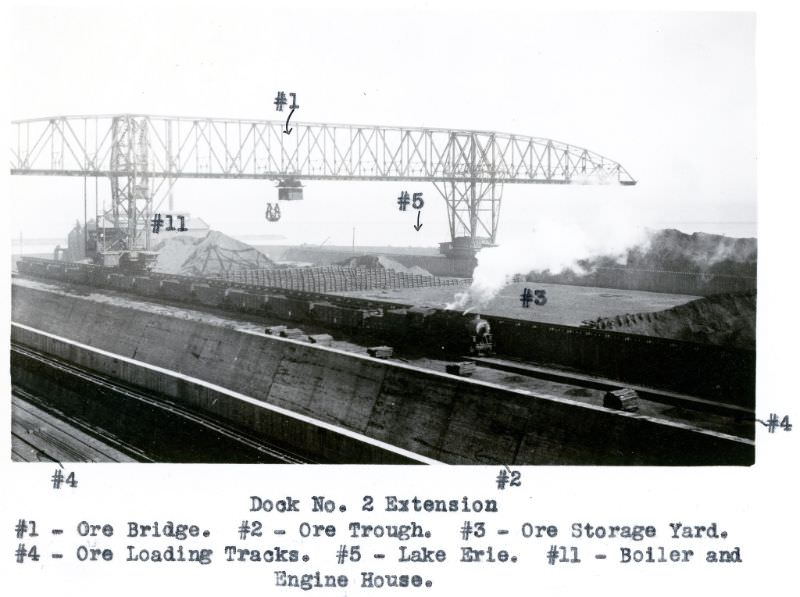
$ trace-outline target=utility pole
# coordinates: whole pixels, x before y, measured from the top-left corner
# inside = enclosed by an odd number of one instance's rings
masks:
[[[88,177],[84,176],[83,192],[84,206],[84,229],[83,258],[85,258],[87,254],[88,250],[88,236],[87,213],[87,178]]]

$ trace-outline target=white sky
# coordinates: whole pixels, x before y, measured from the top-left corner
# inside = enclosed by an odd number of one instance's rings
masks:
[[[438,10],[410,2],[403,8],[316,6],[313,11],[287,2],[268,7],[236,4],[147,6],[138,2],[127,6],[103,3],[17,7],[11,22],[10,114],[14,118],[67,114],[143,113],[264,118],[286,117],[271,104],[277,91],[295,91],[301,107],[292,120],[484,129],[548,137],[591,149],[620,162],[640,183],[635,187],[506,185],[498,241],[525,235],[542,219],[609,220],[654,226],[682,222],[752,222],[756,221],[754,15],[747,13],[580,13],[558,14],[447,6]],[[283,234],[296,242],[349,244],[354,226],[359,244],[432,245],[448,239],[445,205],[431,184],[409,183],[307,182],[305,202],[282,204],[283,220],[268,224],[264,218],[265,201],[277,201],[273,183],[258,181],[179,181],[175,190],[176,208],[204,218],[216,229],[239,234]],[[77,218],[83,218],[83,179],[12,177],[12,236],[63,236]],[[427,201],[420,233],[411,228],[413,216],[399,212],[394,201],[400,191],[423,192]],[[100,181],[101,196],[109,195],[109,183]]]

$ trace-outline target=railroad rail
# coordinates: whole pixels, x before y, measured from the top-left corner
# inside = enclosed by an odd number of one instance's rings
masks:
[[[159,455],[159,461],[214,462],[341,462],[369,464],[439,464],[436,460],[322,419],[297,412],[191,375],[125,356],[12,321],[12,339],[19,350],[12,351],[12,381],[23,388],[27,385],[50,394],[73,410],[83,411],[99,408],[116,401],[118,408],[125,408],[134,401],[140,406],[135,417],[121,418],[144,427],[139,410],[148,416],[152,430],[166,430],[171,433],[166,438],[183,454],[188,446],[208,446],[211,458],[198,460],[196,456],[177,460]],[[111,410],[104,421],[122,433],[127,430],[116,410]],[[195,442],[197,429],[206,435]],[[53,363],[53,367],[42,366],[41,359]],[[87,400],[87,389],[93,398]],[[157,448],[159,441],[150,443]]]
[[[17,443],[39,460],[43,457],[49,461],[60,462],[86,461],[91,462],[155,462],[143,450],[111,433],[80,418],[53,407],[44,397],[30,392],[15,384],[12,387],[12,454],[20,456],[22,460],[27,460],[23,454],[15,454]],[[31,428],[27,423],[34,422],[35,426]]]
[[[753,409],[719,401],[704,399],[684,394],[657,389],[584,374],[503,359],[471,356],[464,358],[484,367],[517,374],[538,379],[568,384],[580,388],[608,391],[618,390],[623,387],[635,390],[641,399],[661,404],[680,407],[684,409],[717,414],[731,418],[739,422],[754,422],[755,413]]]
[[[12,341],[11,348],[12,356],[23,356],[38,366],[95,388],[109,392],[125,400],[125,409],[135,413],[142,408],[157,412],[167,420],[191,427],[201,433],[222,438],[227,444],[237,446],[243,453],[252,455],[254,462],[275,462],[295,464],[315,462],[262,440],[256,440],[241,433],[231,426],[197,414],[166,399],[131,387],[83,368]],[[59,410],[60,416],[90,434],[143,461],[153,461],[146,448],[142,449],[135,443],[120,440],[117,434],[111,434],[91,422],[91,417],[80,417]],[[15,384],[15,391],[27,399],[43,405],[52,412],[53,406],[46,407],[49,403]],[[155,430],[143,431],[142,435],[151,433]],[[208,461],[201,458],[196,462]],[[168,429],[172,425],[164,425]],[[157,460],[163,461],[163,456]]]

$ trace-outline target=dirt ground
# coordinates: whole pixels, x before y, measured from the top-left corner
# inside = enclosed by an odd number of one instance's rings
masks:
[[[598,323],[599,329],[608,329],[643,335],[656,336],[709,344],[724,345],[753,350],[756,342],[756,292],[738,294],[716,295],[700,299],[685,305],[678,306],[651,316],[638,314],[615,319],[605,319]]]
[[[509,284],[486,306],[476,310],[482,314],[567,325],[580,325],[582,321],[628,313],[657,312],[690,302],[698,297],[690,295],[669,294],[649,292],[540,283],[522,282]],[[342,295],[413,304],[441,307],[454,300],[455,293],[453,287],[435,287],[431,288],[388,289],[335,293]],[[546,291],[547,304],[540,306],[531,303],[527,309],[522,306],[520,296],[526,287],[532,291],[541,289]]]

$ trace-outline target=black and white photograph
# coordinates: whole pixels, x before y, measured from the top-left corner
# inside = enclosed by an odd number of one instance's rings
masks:
[[[757,263],[755,16],[751,13],[554,13],[516,20],[507,12],[485,23],[443,10],[368,10],[357,19],[331,23],[325,12],[284,19],[246,19],[235,11],[183,12],[175,6],[156,17],[130,6],[29,4],[13,12],[20,52],[12,65],[10,154],[12,461],[234,463],[597,465],[750,465],[755,463]]]
[[[673,597],[679,593],[733,596],[791,592],[797,500],[797,228],[796,141],[800,133],[797,12],[778,2],[564,2],[219,0],[13,0],[2,5],[5,170],[1,173],[8,255],[3,259],[7,400],[0,432],[1,593],[12,595],[255,595],[595,595]]]

